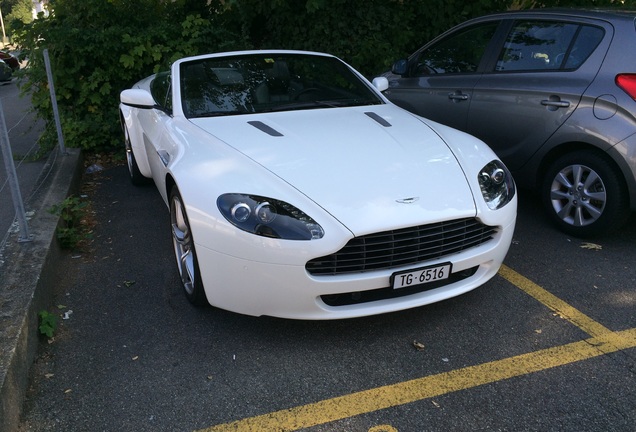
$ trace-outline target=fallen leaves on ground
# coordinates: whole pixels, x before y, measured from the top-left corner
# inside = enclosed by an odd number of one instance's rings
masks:
[[[424,344],[414,340],[412,343],[413,346],[419,351],[424,350],[425,346]]]
[[[602,246],[598,244],[585,242],[586,243],[582,243],[580,247],[584,249],[595,250],[602,250]]]

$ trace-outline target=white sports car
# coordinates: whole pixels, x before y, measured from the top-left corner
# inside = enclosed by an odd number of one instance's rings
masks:
[[[207,304],[244,314],[303,319],[339,319],[383,313],[420,306],[457,296],[485,283],[496,274],[508,250],[515,225],[517,206],[514,181],[506,167],[484,143],[469,135],[413,115],[390,103],[380,92],[388,87],[386,78],[376,78],[372,84],[340,59],[321,53],[276,50],[221,53],[180,59],[169,70],[146,78],[120,94],[120,107],[130,176],[135,185],[152,178],[170,211],[174,253],[187,298],[196,305]]]

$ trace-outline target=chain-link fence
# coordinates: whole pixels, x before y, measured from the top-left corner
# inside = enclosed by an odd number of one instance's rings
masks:
[[[0,247],[2,247],[11,233],[21,229],[20,236],[23,240],[28,240],[28,224],[26,224],[27,211],[24,207],[24,201],[29,198],[41,172],[44,166],[44,160],[40,152],[39,139],[43,126],[30,111],[30,101],[28,97],[21,96],[14,79],[8,82],[3,82],[0,88],[0,102],[2,110],[0,114],[0,146],[2,146],[0,170]]]
[[[30,97],[21,94],[15,77],[0,83],[0,173],[0,254],[9,238],[17,232],[18,241],[25,242],[30,240],[28,221],[31,214],[28,204],[30,200],[46,182],[48,172],[60,154],[59,149],[49,153],[41,151],[39,140],[45,125],[32,111]]]

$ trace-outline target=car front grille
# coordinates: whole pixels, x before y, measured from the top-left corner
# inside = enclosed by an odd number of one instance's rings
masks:
[[[423,262],[451,255],[485,243],[491,240],[496,231],[495,227],[485,225],[472,218],[461,219],[371,234],[354,238],[347,243],[343,248],[334,254],[310,260],[306,265],[306,269],[310,274],[318,276],[338,275],[375,270],[386,269]]]

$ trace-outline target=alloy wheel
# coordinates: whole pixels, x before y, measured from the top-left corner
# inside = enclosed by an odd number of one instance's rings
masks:
[[[606,188],[602,179],[594,170],[584,165],[576,164],[567,166],[560,170],[553,179],[550,192],[550,197],[553,208],[558,217],[567,224],[577,227],[583,227],[594,223],[602,216],[607,200]]]
[[[195,269],[193,249],[193,242],[190,229],[183,204],[179,196],[172,195],[170,211],[173,243],[174,251],[179,273],[186,293],[191,296],[194,294],[195,286]]]

